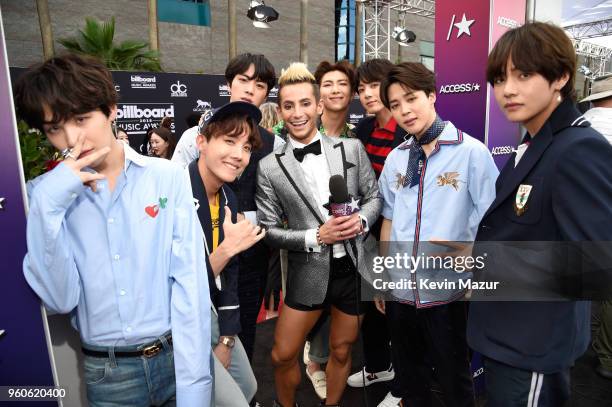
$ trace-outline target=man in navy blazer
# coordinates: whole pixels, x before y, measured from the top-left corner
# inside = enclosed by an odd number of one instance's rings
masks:
[[[266,232],[246,219],[236,222],[239,205],[235,194],[226,184],[237,178],[246,168],[250,160],[252,151],[258,148],[262,143],[257,127],[262,115],[257,107],[247,102],[231,102],[218,109],[211,115],[203,115],[198,126],[197,146],[200,153],[199,158],[188,165],[188,171],[199,220],[204,233],[205,247],[210,293],[200,293],[204,296],[210,295],[214,312],[212,318],[211,336],[214,358],[214,405],[218,407],[248,407],[256,392],[257,384],[244,348],[237,336],[241,330],[241,323],[238,291],[239,265],[238,255],[253,246],[265,236]]]
[[[558,295],[560,299],[567,293],[566,289],[574,290],[574,298],[581,295],[575,284],[584,279],[585,247],[612,240],[612,147],[580,114],[574,105],[574,81],[576,58],[571,42],[560,27],[543,23],[530,23],[503,34],[488,58],[487,77],[499,106],[510,121],[521,123],[527,131],[522,143],[503,168],[496,183],[496,198],[482,219],[476,236],[476,252],[480,242],[491,248],[496,241],[495,254],[483,271],[500,277],[503,285],[517,279],[517,275],[528,276],[530,281],[538,280],[538,290],[545,281],[554,289],[547,293],[551,299]],[[470,308],[468,327],[468,344],[484,356],[488,406],[560,406],[570,397],[569,369],[588,346],[590,329],[590,301],[533,301],[533,296],[517,296],[516,301],[500,302],[472,301]],[[499,261],[499,255],[509,259],[510,244],[500,242],[516,242],[524,248],[512,261]],[[609,268],[611,264],[603,264],[599,270]],[[579,262],[567,263],[577,257]]]

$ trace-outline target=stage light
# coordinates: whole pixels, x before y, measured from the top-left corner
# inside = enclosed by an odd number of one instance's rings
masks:
[[[392,38],[401,46],[407,46],[411,43],[415,41],[416,37],[415,33],[399,26],[396,26],[393,31]]]
[[[578,69],[577,71],[587,77],[591,75],[592,73],[590,69],[586,66],[585,65],[581,65]]]
[[[247,13],[248,18],[252,20],[255,27],[260,28],[269,28],[269,22],[277,20],[279,16],[279,14],[273,7],[266,6],[263,0],[258,1],[252,0],[250,3],[250,7]]]

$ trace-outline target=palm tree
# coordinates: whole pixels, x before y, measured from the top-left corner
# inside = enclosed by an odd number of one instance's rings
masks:
[[[113,16],[110,22],[99,22],[92,18],[86,18],[85,30],[79,30],[79,34],[77,38],[68,38],[60,39],[58,42],[70,51],[96,57],[102,60],[110,70],[132,70],[161,71],[161,69],[158,51],[148,50],[148,43],[139,41],[127,40],[118,45],[113,42],[115,30],[115,19]]]
[[[54,52],[53,35],[49,11],[48,4],[48,0],[37,0],[36,2],[42,41],[44,60],[48,59],[54,56],[55,50]]]

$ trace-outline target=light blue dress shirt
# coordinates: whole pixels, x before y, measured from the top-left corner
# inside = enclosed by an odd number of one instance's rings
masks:
[[[183,169],[169,161],[140,155],[126,145],[124,170],[117,176],[115,190],[109,191],[107,180],[98,181],[98,192],[93,192],[64,164],[28,183],[28,190],[30,207],[27,226],[28,251],[23,266],[26,280],[48,309],[60,313],[71,313],[73,325],[79,332],[83,343],[100,346],[126,346],[145,343],[172,329],[176,378],[177,402],[178,406],[209,406],[212,382],[210,367],[210,301],[202,233],[194,206],[190,184]]]
[[[499,172],[488,149],[483,143],[460,131],[449,121],[437,141],[434,149],[425,162],[421,183],[412,187],[402,185],[402,176],[405,176],[410,151],[404,147],[411,142],[412,138],[394,149],[387,158],[379,180],[379,187],[384,199],[382,215],[392,221],[391,236],[393,255],[399,250],[413,256],[436,252],[445,252],[442,247],[426,243],[431,239],[437,239],[455,242],[473,242],[479,223],[495,197],[495,182]],[[397,297],[420,306],[437,305],[451,300],[459,293],[450,291],[438,292],[422,292],[418,290],[393,290]],[[427,270],[421,275],[417,269],[416,278],[429,278],[436,281],[454,281],[471,276],[470,272],[462,275],[452,270]],[[394,281],[399,281],[400,277],[409,277],[408,272],[396,269],[388,271]]]

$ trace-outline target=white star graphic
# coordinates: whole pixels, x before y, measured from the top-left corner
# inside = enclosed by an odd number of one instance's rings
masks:
[[[0,210],[4,210],[5,209],[3,205],[4,205],[5,201],[5,198],[4,197],[0,197]]]
[[[468,20],[466,19],[466,15],[467,14],[463,13],[462,20],[459,22],[454,24],[454,26],[458,28],[457,38],[459,38],[462,34],[466,34],[471,37],[470,26],[476,21],[474,20]]]
[[[357,200],[353,197],[351,197],[351,201],[349,205],[352,211],[355,211],[359,210],[359,200]]]
[[[480,85],[478,84],[474,84],[474,87],[475,91],[479,91],[480,89]]]

